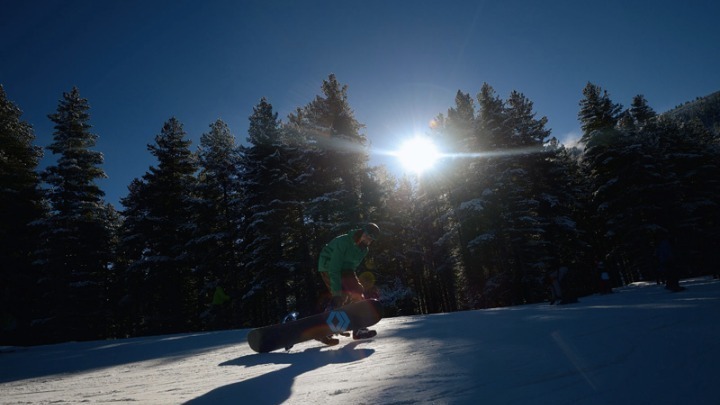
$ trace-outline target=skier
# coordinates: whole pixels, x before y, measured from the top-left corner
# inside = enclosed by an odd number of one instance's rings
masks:
[[[367,254],[369,246],[377,239],[380,233],[379,227],[373,223],[368,223],[361,229],[357,229],[335,238],[324,246],[319,256],[318,269],[331,297],[325,310],[329,311],[347,304],[365,299],[363,286],[360,282],[355,272]],[[367,339],[376,335],[376,331],[362,328],[353,331],[353,339]],[[319,341],[329,345],[340,343],[337,339],[328,336]]]

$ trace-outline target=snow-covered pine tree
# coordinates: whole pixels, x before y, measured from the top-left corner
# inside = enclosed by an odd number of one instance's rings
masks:
[[[542,148],[551,133],[545,128],[547,117],[536,118],[532,102],[519,92],[512,91],[506,103],[506,117],[505,125],[509,136],[505,143],[507,151],[515,152],[502,160],[504,164],[498,165],[504,169],[498,180],[503,184],[504,203],[507,221],[506,226],[508,249],[515,257],[507,264],[511,278],[512,304],[535,302],[544,298],[543,278],[547,270],[569,264],[558,262],[558,257],[553,250],[553,241],[547,229],[552,225],[551,210],[542,210],[555,200],[554,188],[563,184],[549,184],[547,180],[549,150]]]
[[[103,200],[104,194],[96,180],[107,177],[102,168],[103,154],[93,150],[98,136],[90,132],[88,101],[81,97],[78,89],[74,88],[69,92],[64,94],[58,105],[57,112],[48,116],[55,125],[53,142],[47,147],[57,158],[57,163],[49,166],[42,172],[42,177],[49,187],[47,193],[51,208],[49,217],[43,224],[43,246],[40,251],[42,259],[43,275],[36,288],[36,298],[44,303],[46,312],[43,320],[36,323],[44,327],[42,336],[49,341],[72,339],[95,339],[105,336],[108,311],[106,303],[106,284],[111,257],[114,224],[110,223],[112,216]]]
[[[648,105],[648,102],[643,95],[637,95],[633,97],[633,99],[629,111],[631,118],[632,116],[634,126],[638,129],[642,129],[651,122],[651,120],[655,119],[657,116],[656,112]]]
[[[586,224],[589,233],[588,238],[595,255],[593,262],[601,260],[612,263],[607,263],[614,279],[620,282],[619,268],[623,267],[627,258],[619,244],[628,242],[617,239],[624,237],[624,232],[619,233],[618,225],[623,223],[622,218],[627,203],[638,195],[633,185],[643,172],[632,173],[627,170],[638,163],[636,154],[625,148],[634,143],[629,134],[617,129],[620,107],[610,99],[608,92],[589,82],[584,89],[578,116],[583,132],[581,143],[584,148],[581,161],[583,174],[588,190],[586,206],[587,217]],[[626,126],[633,120],[629,113],[619,122]]]
[[[650,180],[646,187],[645,209],[641,218],[646,228],[652,231],[662,230],[670,237],[680,260],[688,265],[686,271],[697,271],[703,274],[714,272],[720,256],[715,243],[720,235],[720,213],[717,197],[720,193],[720,147],[703,124],[695,120],[685,123],[669,120],[664,117],[645,126],[640,134],[644,153],[650,156],[641,163]],[[650,263],[643,265],[644,274],[649,276],[655,272]]]
[[[584,210],[587,194],[587,190],[576,155],[580,153],[577,149],[564,147],[553,136],[545,146],[545,158],[542,162],[542,175],[543,187],[538,196],[538,209],[539,215],[548,219],[547,224],[543,229],[542,238],[547,241],[546,251],[551,254],[546,262],[551,266],[546,270],[553,270],[561,266],[568,267],[571,273],[568,277],[573,293],[579,296],[596,292],[599,277],[594,270],[594,257],[588,248],[589,244],[585,222],[586,214]],[[547,292],[545,286],[539,286],[545,298]]]
[[[308,289],[296,282],[299,275],[308,271],[301,254],[304,238],[302,234],[302,209],[298,189],[294,181],[299,174],[293,165],[300,145],[290,146],[284,142],[281,124],[271,104],[264,97],[254,108],[251,116],[247,139],[249,146],[242,148],[241,181],[244,214],[242,250],[243,254],[243,270],[239,278],[243,320],[249,324],[258,325],[276,322],[291,309],[297,309],[298,300],[297,295]]]
[[[361,194],[362,181],[367,170],[368,154],[366,136],[359,131],[364,127],[356,119],[348,101],[347,85],[341,85],[332,73],[322,84],[322,95],[318,95],[313,101],[289,116],[290,131],[297,137],[303,137],[308,142],[303,158],[308,171],[302,179],[305,184],[301,187],[307,192],[304,198],[308,225],[312,228],[310,233],[318,239],[311,241],[311,253],[317,254],[322,246],[335,236],[366,219],[362,217]]]
[[[497,285],[496,291],[504,291],[502,299],[508,304],[517,304],[536,301],[542,297],[542,275],[552,263],[548,263],[548,250],[550,243],[544,236],[544,230],[549,224],[549,218],[540,215],[540,209],[543,193],[548,187],[544,179],[543,163],[546,156],[542,147],[550,132],[544,128],[547,118],[535,118],[532,102],[519,92],[513,91],[505,104],[503,111],[504,118],[500,132],[503,136],[499,142],[501,156],[493,157],[490,175],[493,182],[488,205],[497,209],[500,218],[499,227],[492,229],[491,234],[498,236],[493,240],[504,258],[498,273],[494,280]]]
[[[132,336],[145,333],[143,329],[148,327],[144,319],[146,315],[144,296],[150,288],[146,282],[147,274],[146,265],[142,259],[150,238],[153,233],[153,225],[147,218],[149,214],[150,204],[146,190],[146,184],[141,179],[135,178],[128,187],[128,195],[120,200],[124,208],[121,213],[122,221],[119,231],[117,252],[114,271],[117,279],[111,292],[111,299],[114,304],[114,329],[113,333],[117,336]]]
[[[237,241],[241,239],[239,232],[242,219],[241,204],[242,192],[239,181],[239,171],[240,155],[235,139],[226,123],[219,119],[210,125],[210,130],[201,136],[197,154],[199,169],[194,212],[196,225],[194,229],[190,248],[193,261],[193,273],[197,281],[200,295],[198,304],[203,326],[207,328],[227,328],[238,325],[233,322],[232,303],[238,297],[237,275],[240,260]],[[224,302],[214,302],[215,291],[224,291],[232,300]]]
[[[453,310],[464,305],[466,293],[464,279],[465,260],[468,256],[466,246],[462,241],[465,235],[456,207],[475,193],[478,178],[475,174],[475,159],[465,158],[455,158],[438,161],[434,169],[418,179],[417,196],[414,209],[415,240],[417,244],[411,251],[422,251],[421,261],[425,263],[423,274],[425,288],[418,290],[417,299],[421,312],[433,312]],[[441,114],[432,122],[429,135],[445,150],[463,153],[479,151],[476,135],[475,105],[470,94],[457,91],[455,98],[455,106],[448,109],[446,118]],[[412,283],[407,285],[416,288]]]
[[[656,115],[642,95],[634,97],[631,108],[627,110],[616,120],[601,120],[597,118],[612,115],[608,106],[620,106],[610,100],[607,92],[589,83],[584,92],[585,99],[581,103],[580,119],[584,132],[585,147],[582,157],[584,175],[588,188],[587,218],[596,260],[603,260],[610,271],[614,283],[619,284],[650,278],[655,266],[651,253],[659,229],[667,232],[669,223],[678,220],[680,188],[679,178],[685,169],[679,171],[671,170],[679,161],[665,159],[664,147],[671,150],[686,142],[669,141],[677,131],[667,131],[654,120]],[[595,101],[602,90],[601,103]],[[591,109],[590,105],[603,106],[595,110]]]
[[[477,148],[470,151],[485,155],[468,160],[461,179],[465,182],[453,204],[457,217],[464,272],[471,306],[501,305],[537,301],[543,298],[542,276],[548,267],[556,265],[552,250],[553,242],[549,231],[554,225],[554,219],[568,214],[556,212],[562,206],[557,203],[558,185],[548,182],[548,176],[557,162],[550,159],[554,152],[543,147],[551,132],[545,128],[547,121],[546,117],[536,118],[532,102],[519,92],[513,91],[507,101],[500,99],[486,82],[478,95],[479,111],[475,120],[472,143]],[[459,126],[454,122],[461,118],[451,110],[448,115],[448,127]]]
[[[42,149],[34,145],[35,135],[30,124],[21,119],[22,113],[18,106],[7,98],[4,88],[0,84],[0,284],[4,290],[0,300],[0,345],[27,345],[33,340],[30,325],[35,307],[38,303],[35,284],[39,278],[37,266],[33,266],[35,247],[39,239],[38,228],[32,224],[44,217],[45,211],[39,177],[36,171],[42,154]]]
[[[293,166],[291,180],[297,192],[293,194],[303,209],[300,215],[302,226],[293,245],[298,247],[297,255],[303,262],[301,281],[307,286],[319,286],[316,271],[318,253],[323,245],[336,236],[372,218],[365,217],[373,210],[363,205],[371,201],[363,199],[362,190],[368,179],[368,154],[366,137],[359,132],[363,126],[356,120],[348,102],[347,85],[340,85],[334,75],[330,75],[322,84],[322,94],[303,107],[288,116],[288,123],[283,126],[283,137],[294,154],[285,160]],[[315,301],[317,296],[305,299]]]
[[[139,323],[127,326],[135,333],[169,333],[185,330],[196,325],[198,319],[197,304],[198,295],[196,282],[191,273],[191,261],[188,248],[195,227],[192,210],[194,202],[192,193],[195,189],[197,163],[181,123],[174,117],[166,122],[152,144],[148,145],[148,149],[158,160],[157,166],[152,166],[140,180],[135,179],[129,188],[130,194],[120,201],[125,208],[121,244],[128,291],[122,302],[123,307],[130,313],[129,317]]]
[[[387,200],[380,211],[375,213],[379,218],[384,218],[382,226],[385,234],[390,236],[383,238],[372,246],[372,255],[367,260],[371,261],[375,286],[379,288],[385,309],[386,315],[397,314],[409,315],[421,312],[423,299],[418,297],[416,292],[424,280],[415,279],[416,274],[410,271],[415,260],[422,260],[422,250],[419,225],[430,220],[426,217],[422,217],[417,210],[418,200],[415,188],[409,177],[403,176],[396,185],[389,179],[378,182],[388,190]]]
[[[487,83],[483,83],[480,91],[477,95],[478,105],[477,122],[476,126],[475,139],[476,151],[481,152],[488,152],[495,151],[502,147],[507,142],[504,125],[505,117],[505,103],[492,86]]]
[[[499,158],[476,156],[468,159],[463,159],[457,173],[451,175],[457,179],[458,185],[451,185],[450,191],[458,238],[458,248],[461,253],[462,271],[460,278],[464,281],[463,287],[465,295],[462,299],[464,305],[471,307],[479,307],[487,305],[483,291],[489,277],[498,272],[508,255],[500,252],[501,245],[499,235],[502,203],[496,200],[495,178]],[[478,106],[478,113],[461,115],[448,113],[447,127],[452,128],[467,128],[464,132],[465,143],[469,146],[466,150],[472,153],[492,153],[503,146],[505,129],[503,125],[505,120],[504,103],[487,82],[483,84],[477,96]],[[458,110],[462,110],[458,104]]]
[[[584,98],[579,102],[580,108],[578,114],[578,118],[580,122],[583,133],[581,140],[582,143],[589,144],[596,130],[601,134],[603,131],[615,128],[619,115],[622,110],[622,105],[612,102],[607,91],[596,85],[589,82],[583,90]]]

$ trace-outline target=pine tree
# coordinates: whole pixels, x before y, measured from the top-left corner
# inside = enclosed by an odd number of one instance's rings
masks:
[[[536,151],[540,148],[549,137],[551,131],[544,128],[548,121],[546,117],[536,118],[536,114],[533,110],[534,104],[521,93],[516,91],[512,91],[507,101],[507,118],[504,125],[510,130],[510,141],[513,147],[529,147],[531,152]]]
[[[507,101],[505,127],[509,136],[506,142],[506,148],[514,152],[506,158],[501,158],[498,167],[501,171],[497,180],[500,184],[497,195],[503,195],[502,201],[505,208],[505,220],[506,251],[512,252],[512,258],[506,265],[506,276],[509,276],[511,303],[516,304],[539,301],[544,297],[542,286],[544,274],[550,269],[560,266],[551,253],[553,243],[546,231],[551,225],[551,210],[543,210],[553,199],[553,185],[547,183],[548,159],[552,154],[542,147],[551,132],[545,129],[547,117],[536,118],[533,109],[533,103],[520,93],[513,91]]]
[[[477,154],[469,157],[447,159],[438,164],[436,173],[428,173],[420,182],[417,206],[417,212],[425,213],[417,216],[418,226],[424,226],[422,234],[427,234],[428,238],[427,257],[432,266],[428,273],[428,278],[436,280],[437,284],[433,289],[443,292],[438,306],[430,305],[428,309],[433,312],[466,306],[466,291],[461,291],[466,283],[457,283],[456,278],[464,278],[471,260],[471,254],[467,247],[467,227],[461,218],[463,214],[459,208],[464,201],[471,200],[477,195],[480,179],[477,174],[482,168],[483,162],[479,156],[482,150],[482,140],[477,137],[478,128],[475,106],[472,98],[469,94],[458,91],[455,98],[455,106],[447,110],[447,118],[438,117],[432,130],[437,142],[453,152]],[[434,221],[428,221],[422,215],[429,215]]]
[[[648,104],[646,99],[641,95],[636,95],[633,100],[630,108],[619,114],[616,127],[624,131],[633,133],[641,130],[653,120],[657,115],[653,109]]]
[[[636,128],[641,129],[648,125],[652,119],[654,119],[657,115],[653,109],[649,106],[647,101],[643,95],[636,95],[633,99],[630,110],[629,111],[632,118],[634,124]]]
[[[493,230],[496,237],[495,241],[504,258],[498,276],[493,280],[500,285],[499,290],[505,290],[503,301],[510,304],[517,304],[537,301],[538,297],[534,295],[535,284],[539,283],[546,268],[548,241],[542,238],[543,229],[548,226],[548,218],[540,215],[539,209],[544,187],[543,171],[545,155],[542,151],[542,144],[550,132],[544,129],[546,118],[536,119],[532,107],[532,103],[521,94],[513,91],[504,108],[504,119],[501,132],[505,137],[500,144],[502,151],[512,152],[492,159],[493,165],[490,173],[493,183],[493,190],[490,207],[495,206],[501,216],[500,227]]]
[[[219,328],[226,328],[234,325],[232,313],[232,302],[222,300],[223,291],[227,296],[237,298],[238,292],[236,281],[239,264],[238,246],[236,241],[240,239],[239,229],[242,218],[240,207],[242,194],[238,184],[240,158],[239,149],[235,144],[235,139],[228,127],[222,120],[218,120],[210,125],[210,131],[201,136],[197,155],[200,170],[197,185],[193,237],[190,247],[194,263],[193,273],[197,279],[200,296],[199,309],[202,314],[202,322],[206,327]]]
[[[490,306],[534,302],[542,299],[542,277],[547,268],[557,264],[552,259],[552,240],[545,239],[546,230],[553,225],[554,211],[547,209],[555,199],[552,185],[546,180],[553,165],[549,159],[553,155],[542,147],[551,132],[545,129],[546,117],[536,118],[532,102],[519,92],[513,91],[507,101],[500,99],[486,82],[478,95],[479,109],[474,127],[475,144],[486,148],[473,150],[479,158],[471,160],[462,178],[465,182],[453,204],[457,218],[464,272],[463,279],[468,282],[469,306]]]
[[[556,138],[552,138],[546,145],[546,157],[542,163],[542,189],[538,195],[539,204],[538,209],[539,215],[547,218],[547,223],[540,238],[546,242],[545,249],[549,256],[544,260],[547,264],[547,270],[554,270],[561,266],[568,267],[570,272],[566,275],[566,281],[570,288],[568,292],[580,296],[596,292],[599,275],[594,272],[594,258],[588,248],[589,242],[584,220],[588,216],[583,204],[588,193],[584,181],[577,158],[580,152],[576,149],[567,149],[558,142]],[[546,294],[544,286],[538,286]]]
[[[678,261],[686,264],[682,275],[704,274],[713,270],[719,257],[715,242],[720,234],[720,220],[717,196],[720,191],[720,168],[718,164],[720,153],[717,143],[712,141],[709,132],[702,123],[695,121],[680,123],[665,119],[661,119],[651,125],[646,126],[642,134],[647,140],[643,147],[652,150],[652,156],[643,162],[648,171],[654,169],[651,175],[653,187],[647,191],[646,207],[643,217],[649,224],[648,240],[657,239],[658,233],[663,233],[671,239],[678,257]],[[652,268],[643,262],[640,271],[652,274]]]
[[[335,236],[347,232],[363,222],[373,220],[371,207],[363,206],[370,200],[363,197],[363,190],[369,177],[367,164],[368,154],[366,137],[359,132],[363,126],[356,120],[348,102],[346,85],[340,85],[333,74],[322,85],[322,95],[317,96],[313,101],[289,115],[287,124],[283,125],[284,139],[293,151],[293,155],[286,159],[293,167],[292,181],[299,192],[294,195],[302,204],[302,228],[300,236],[303,244],[298,253],[304,260],[303,270],[308,272],[303,278],[308,288],[319,285],[320,281],[316,272],[318,255],[322,247]],[[318,297],[306,297],[314,301]]]
[[[77,88],[73,88],[69,93],[64,93],[56,112],[48,117],[55,123],[53,142],[47,148],[58,156],[57,164],[48,166],[41,175],[50,187],[47,194],[51,207],[50,216],[43,225],[43,278],[38,287],[42,292],[43,301],[47,306],[46,322],[47,332],[43,336],[50,340],[79,339],[92,339],[101,337],[106,333],[108,309],[106,305],[105,288],[112,251],[113,226],[107,205],[103,201],[104,193],[95,182],[99,179],[107,177],[100,166],[103,162],[103,154],[90,149],[96,145],[97,135],[90,133],[89,106],[86,99],[81,98]]]
[[[480,147],[475,136],[476,115],[475,106],[473,100],[469,93],[464,93],[458,91],[455,98],[455,107],[448,109],[447,116],[447,120],[438,119],[437,122],[443,122],[444,144],[451,150],[455,150],[459,151],[466,150],[479,151]]]
[[[456,306],[474,307],[479,304],[473,300],[479,296],[478,289],[482,284],[483,275],[482,262],[478,260],[476,246],[474,241],[478,235],[479,223],[483,215],[480,210],[484,209],[488,176],[486,174],[489,162],[484,156],[497,145],[501,130],[503,104],[490,85],[484,83],[478,97],[480,108],[477,114],[470,96],[459,92],[455,100],[455,107],[448,110],[448,115],[443,124],[436,127],[439,131],[441,141],[454,145],[453,150],[463,153],[470,153],[464,158],[454,159],[439,168],[447,171],[438,179],[435,192],[426,186],[423,193],[426,209],[434,204],[438,225],[444,232],[436,240],[443,241],[445,260],[440,262],[443,269],[454,276],[454,282],[461,287],[456,288]]]
[[[419,312],[413,300],[414,294],[411,289],[409,276],[407,270],[412,254],[410,245],[415,246],[417,233],[413,216],[415,202],[412,185],[407,177],[399,181],[383,166],[371,168],[363,188],[363,207],[369,209],[366,214],[380,224],[384,236],[371,246],[371,253],[366,259],[358,276],[366,290],[366,296],[374,297],[379,296],[383,301],[385,316],[392,314],[411,314]]]
[[[488,83],[484,83],[480,91],[477,96],[479,108],[478,117],[477,130],[475,134],[476,140],[477,150],[486,152],[495,150],[502,146],[505,141],[504,128],[503,124],[505,119],[504,112],[504,101],[498,96],[493,88]]]
[[[312,252],[319,252],[319,248],[331,238],[366,219],[362,218],[361,195],[361,186],[368,159],[365,136],[359,132],[363,127],[355,118],[348,102],[346,85],[341,86],[333,74],[321,84],[323,94],[289,117],[290,130],[296,138],[302,137],[307,140],[309,148],[305,150],[306,167],[312,170],[304,180],[311,183],[305,189],[311,192],[306,198],[308,202],[306,214],[312,218],[314,228],[312,233],[321,239],[313,248]]]
[[[582,156],[583,171],[588,189],[586,205],[590,243],[594,249],[594,261],[603,261],[615,285],[641,280],[648,276],[652,264],[648,260],[648,252],[652,250],[651,243],[653,237],[651,229],[657,226],[656,220],[668,211],[660,207],[667,199],[663,192],[674,189],[675,174],[661,174],[664,164],[659,161],[659,142],[657,126],[653,124],[654,113],[642,96],[636,96],[630,109],[620,115],[615,127],[606,127],[601,131],[586,134],[588,141]],[[604,103],[608,105],[615,105],[606,97]]]
[[[44,208],[38,175],[36,171],[42,154],[41,148],[33,145],[35,137],[32,127],[28,123],[21,120],[22,111],[7,98],[4,88],[0,85],[0,265],[0,283],[2,290],[0,305],[0,344],[22,345],[31,342],[30,323],[33,316],[33,306],[37,305],[35,284],[38,280],[37,267],[33,266],[35,246],[38,236],[38,229],[31,224],[44,218]]]
[[[144,264],[143,256],[146,252],[145,248],[154,233],[153,225],[148,219],[150,208],[149,194],[146,190],[147,184],[140,179],[135,178],[128,187],[128,195],[120,200],[124,208],[121,213],[122,221],[119,231],[118,249],[115,261],[115,274],[114,287],[111,298],[114,305],[114,336],[133,336],[145,333],[143,329],[148,327],[144,319],[147,315],[146,302],[144,298],[153,289],[146,282],[148,265]]]
[[[158,159],[158,165],[150,168],[141,179],[133,181],[130,187],[130,194],[120,201],[125,208],[123,214],[125,218],[122,233],[121,247],[127,267],[125,278],[128,288],[128,294],[123,300],[138,323],[128,327],[136,333],[167,333],[188,330],[196,326],[198,319],[198,286],[191,274],[191,261],[188,248],[194,227],[192,209],[194,205],[195,175],[197,165],[195,157],[190,150],[191,141],[187,140],[181,123],[174,117],[164,124],[160,133],[155,138],[155,144],[148,145],[148,150]]]
[[[309,296],[315,296],[317,291],[308,278],[312,269],[308,262],[303,224],[302,192],[297,186],[297,177],[301,175],[303,168],[296,165],[299,160],[300,143],[290,144],[271,104],[263,98],[251,114],[247,140],[250,146],[243,148],[241,183],[244,195],[242,204],[245,210],[242,249],[245,257],[241,279],[244,318],[251,324],[265,324],[274,322],[291,310],[299,310],[304,313],[312,313],[315,309],[309,303]]]
[[[455,106],[447,110],[447,119],[438,118],[435,122],[439,123],[434,128],[434,137],[450,151],[467,152],[474,152],[478,153],[483,149],[476,135],[477,129],[475,106],[469,94],[458,91],[455,98]],[[442,181],[448,185],[449,203],[454,206],[467,199],[467,194],[475,192],[474,188],[476,180],[475,172],[479,159],[465,159],[450,159],[440,163],[437,170],[445,174]],[[440,182],[440,179],[434,179],[430,177],[429,182]]]
[[[602,89],[598,86],[588,82],[583,91],[584,98],[579,102],[580,110],[578,115],[583,133],[581,141],[586,144],[590,141],[594,131],[604,131],[614,129],[617,123],[623,106],[612,102],[607,91]]]

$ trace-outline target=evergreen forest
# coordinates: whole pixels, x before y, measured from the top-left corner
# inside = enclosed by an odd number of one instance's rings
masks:
[[[395,176],[385,166],[370,166],[370,144],[349,102],[348,88],[331,75],[322,82],[317,96],[281,120],[269,100],[262,98],[248,114],[249,128],[240,140],[222,120],[212,122],[194,145],[178,119],[170,116],[147,148],[156,163],[130,184],[118,208],[106,202],[97,181],[105,177],[102,152],[94,149],[99,135],[93,132],[90,102],[75,88],[64,94],[49,118],[55,126],[51,145],[37,146],[32,125],[22,120],[22,109],[0,88],[0,345],[29,345],[259,326],[279,322],[290,310],[310,315],[322,308],[326,288],[316,270],[318,253],[332,238],[374,221],[382,231],[357,273],[369,294],[382,300],[386,316],[436,313],[543,302],[549,300],[547,273],[567,266],[566,290],[579,297],[599,292],[601,263],[614,287],[658,277],[657,244],[666,238],[672,244],[675,267],[681,277],[718,273],[720,228],[720,92],[701,98],[665,113],[656,113],[642,95],[636,95],[628,109],[613,101],[607,91],[592,83],[578,90],[578,119],[583,132],[579,145],[562,145],[546,127],[548,118],[537,115],[532,101],[516,90],[503,98],[486,82],[475,96],[458,90],[453,105],[435,117],[426,134],[453,153],[421,177]],[[55,163],[40,169],[40,159],[51,153]]]

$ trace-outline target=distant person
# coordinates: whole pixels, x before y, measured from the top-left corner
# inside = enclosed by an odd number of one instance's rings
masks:
[[[610,277],[608,272],[605,266],[603,261],[598,261],[597,265],[597,269],[600,279],[600,285],[599,290],[600,294],[607,294],[612,293],[612,289],[610,281]]]
[[[678,271],[675,260],[670,241],[668,238],[663,238],[658,244],[656,248],[656,255],[658,262],[658,273],[664,277],[665,281],[665,288],[676,293],[685,289],[679,285],[679,278]]]
[[[605,267],[605,263],[599,261],[597,265],[597,270],[600,277],[600,294],[608,294],[612,293],[612,287],[610,283],[610,274]]]
[[[364,288],[355,272],[367,254],[370,246],[379,236],[380,232],[379,227],[373,223],[368,223],[361,229],[355,229],[346,234],[338,236],[328,243],[320,252],[318,268],[324,282],[330,293],[331,297],[326,309],[331,310],[347,304],[365,299]],[[376,331],[362,328],[353,331],[353,339],[367,339],[376,335]],[[321,340],[324,344],[333,345],[340,342],[331,335]]]
[[[210,312],[212,315],[212,322],[215,328],[225,328],[229,326],[231,321],[230,310],[230,302],[231,298],[220,285],[216,285],[216,287],[213,296]]]
[[[667,268],[669,264],[672,257],[672,253],[669,240],[666,238],[662,238],[657,244],[655,252],[655,256],[657,261],[655,272],[655,276],[656,284],[661,285],[667,285]]]
[[[556,303],[560,304],[564,304],[563,297],[563,293],[561,284],[563,279],[568,271],[567,267],[562,266],[557,269],[550,272],[547,276],[547,283],[549,284],[551,295],[550,306]]]

